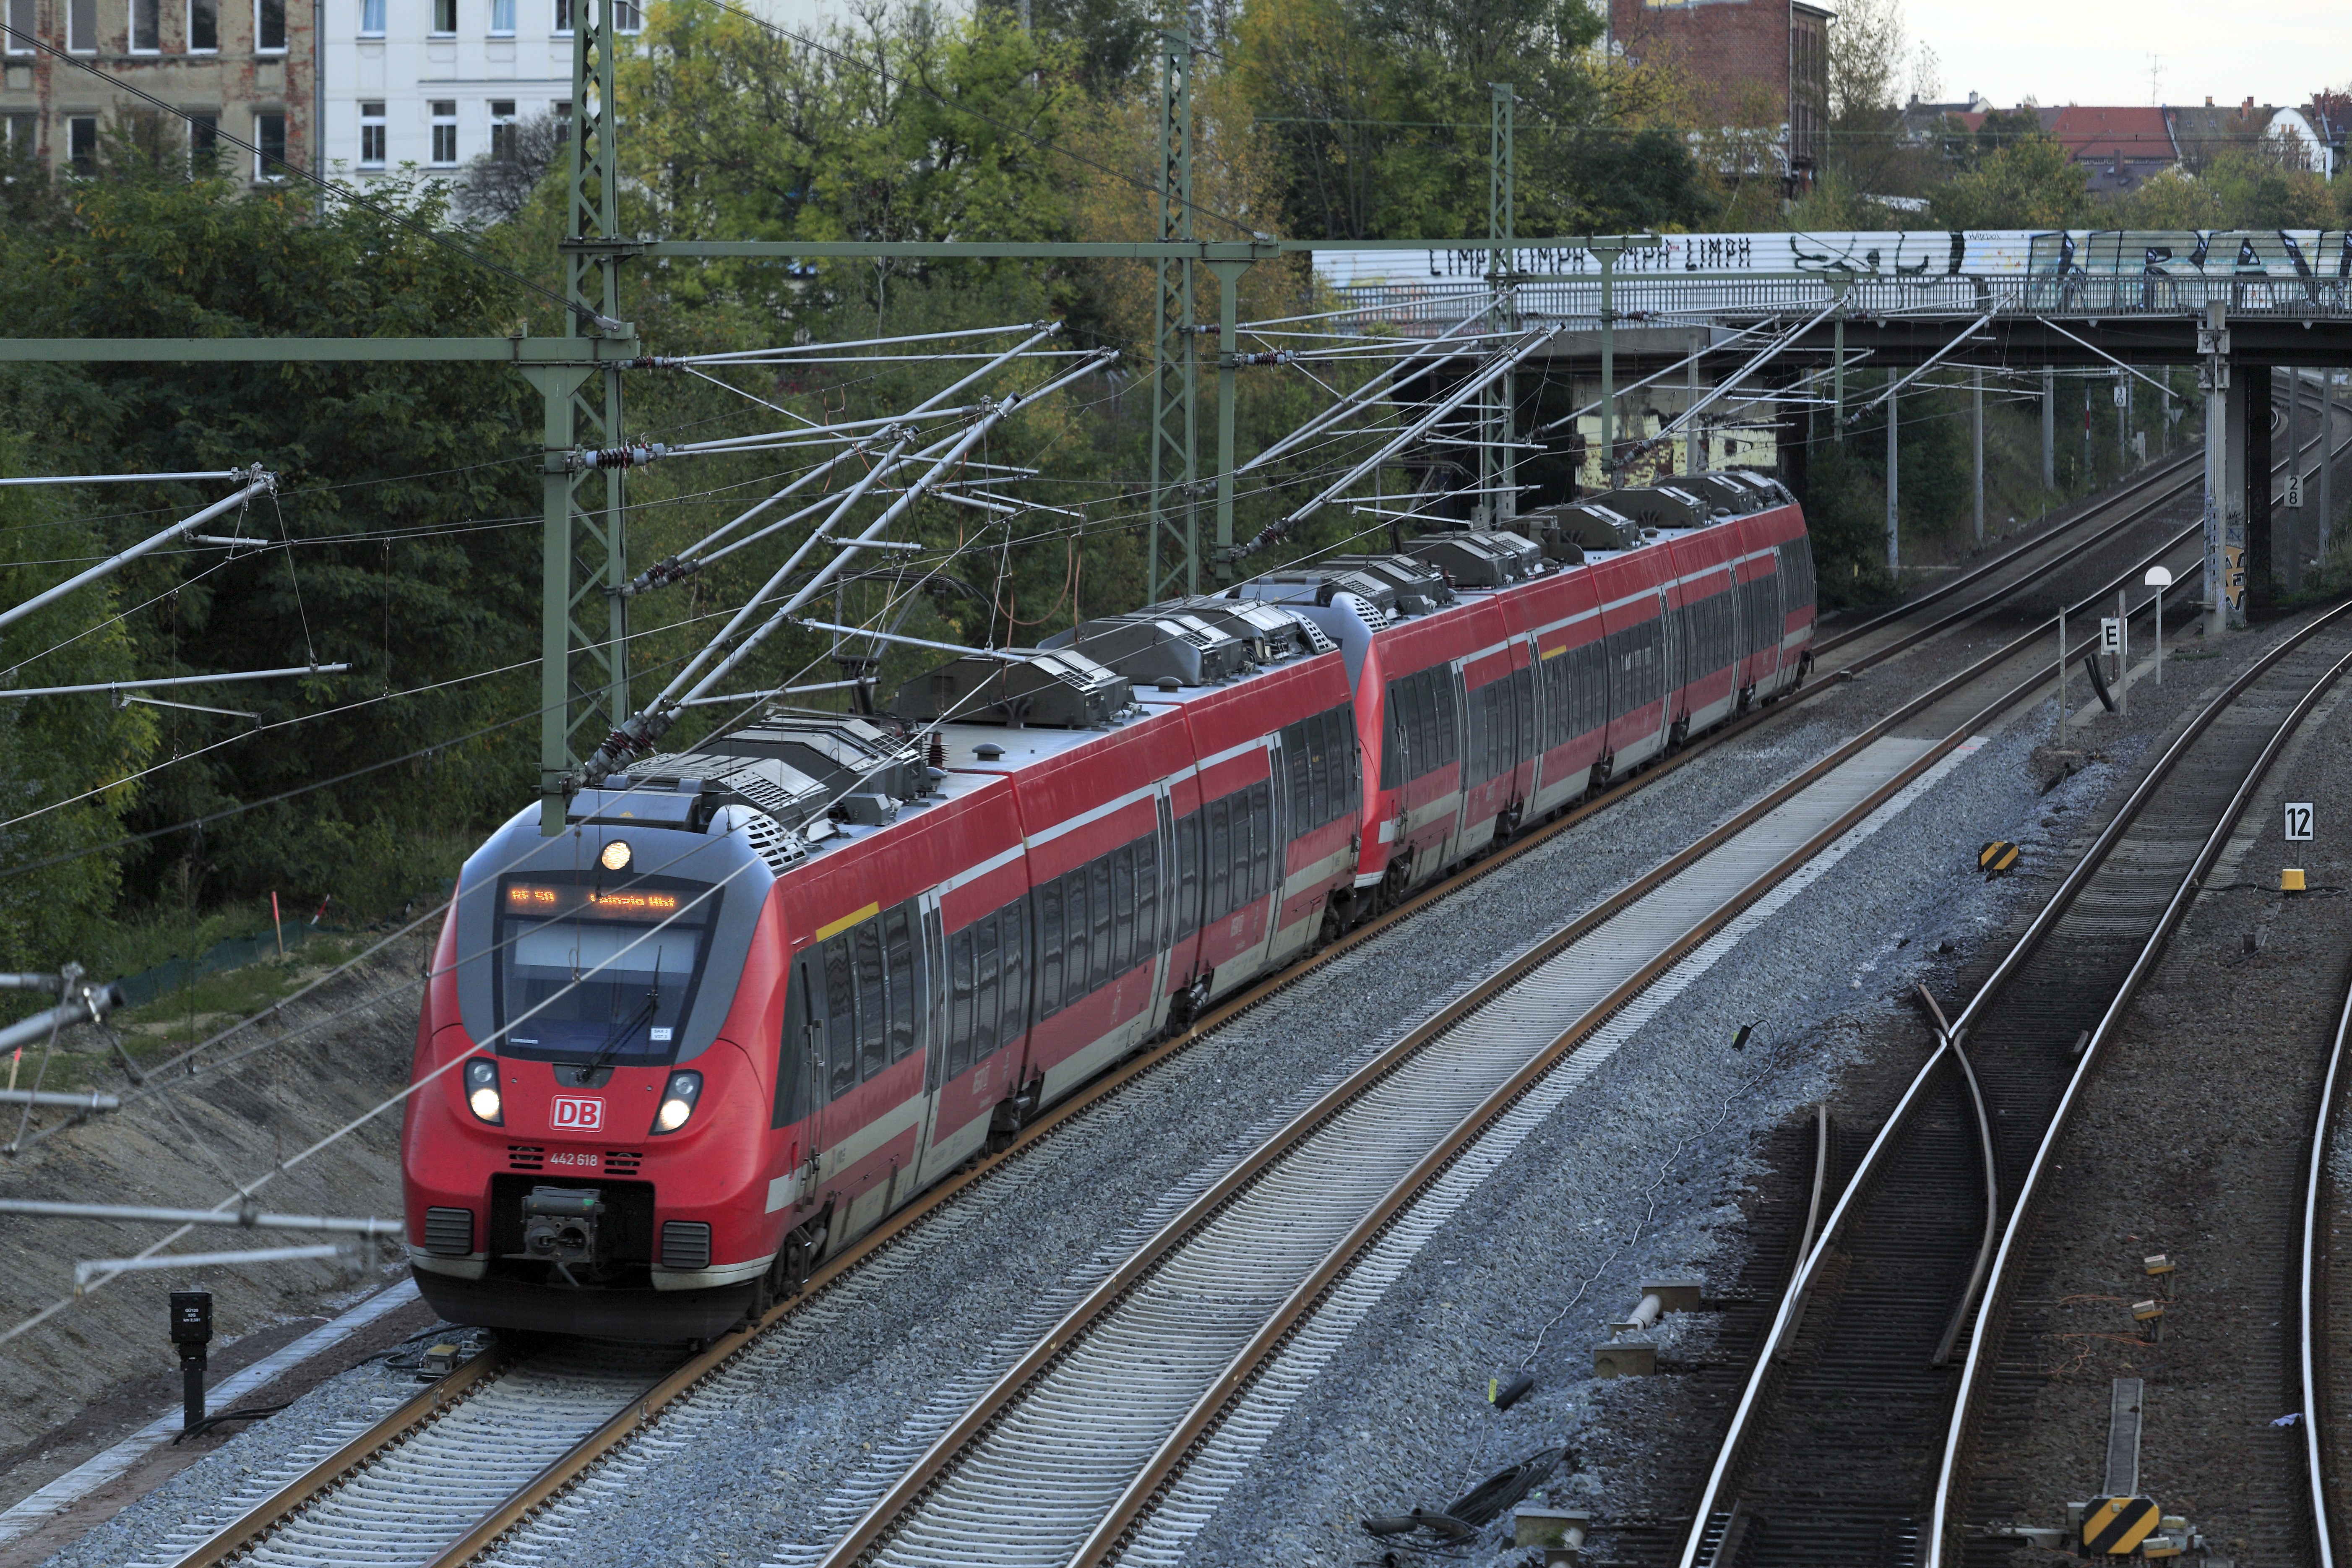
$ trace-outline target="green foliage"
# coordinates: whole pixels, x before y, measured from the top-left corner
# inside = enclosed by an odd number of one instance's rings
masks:
[[[2084,172],[2069,161],[2063,146],[2053,138],[2032,133],[2021,136],[1982,159],[1977,166],[1945,182],[1928,198],[1937,226],[1952,229],[2030,227],[2047,228],[2080,226],[2091,208]]]
[[[433,745],[431,756],[132,848],[124,866],[131,894],[192,904],[276,888],[380,909],[448,869],[440,834],[478,825],[528,777],[511,737],[457,738],[534,707],[531,671],[481,680],[480,671],[533,657],[538,575],[535,400],[512,374],[496,366],[211,363],[17,368],[0,375],[0,422],[27,433],[51,470],[203,470],[259,463],[281,474],[280,495],[223,519],[216,531],[298,541],[291,552],[155,553],[119,574],[123,650],[142,673],[202,673],[340,662],[352,673],[219,689],[267,723],[407,690],[257,741],[212,747],[236,734],[236,721],[169,709],[148,720],[180,762],[145,784],[122,824],[135,832],[251,803]],[[16,331],[46,336],[422,335],[506,332],[521,316],[513,285],[494,273],[349,206],[317,215],[286,195],[239,195],[230,184],[121,167],[109,178],[75,185],[52,220],[0,234],[0,300]],[[89,530],[100,547],[121,548],[222,493],[215,482],[112,489]],[[421,188],[389,197],[426,225],[444,222],[438,195]],[[59,682],[67,656],[24,653],[20,682]]]
[[[1824,608],[1878,602],[1892,596],[1893,585],[1885,568],[1884,501],[1879,475],[1872,473],[1860,456],[1867,443],[1851,433],[1846,445],[1836,444],[1822,427],[1808,453],[1804,489],[1801,496],[1814,558],[1819,595]]]
[[[1307,237],[1482,236],[1487,232],[1493,82],[1511,82],[1515,96],[1517,231],[1525,236],[1688,226],[1706,212],[1696,165],[1680,132],[1654,118],[1662,86],[1630,71],[1596,71],[1587,52],[1601,26],[1592,9],[1572,0],[1289,0],[1244,8],[1231,47],[1234,77],[1280,163],[1286,232]]]
[[[58,955],[87,951],[114,904],[121,865],[118,854],[74,854],[117,839],[141,790],[121,782],[150,761],[159,734],[153,707],[116,705],[103,693],[0,700],[0,864],[16,865],[70,856],[38,876],[0,879],[0,968],[19,969],[52,963]],[[83,685],[131,678],[138,673],[132,640],[116,590],[93,584],[0,631],[0,656],[13,686]],[[0,604],[17,605],[103,552],[101,529],[55,489],[0,489]],[[18,442],[0,442],[0,475],[26,472],[26,454]]]

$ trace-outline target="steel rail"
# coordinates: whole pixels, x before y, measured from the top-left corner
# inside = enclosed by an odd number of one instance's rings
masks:
[[[1488,1001],[1854,757],[1898,724],[1969,686],[2019,651],[2024,638],[1918,695],[1517,957],[1368,1062],[1277,1131],[1128,1257],[954,1423],[824,1558],[825,1568],[866,1563],[977,1440],[1091,1329],[1230,1204],[1371,1088]],[[1961,743],[1984,722],[2041,689],[2048,677],[2038,668],[1909,763],[1818,835],[1725,900],[1671,942],[1634,975],[1543,1048],[1454,1128],[1363,1216],[1233,1359],[1129,1488],[1073,1561],[1082,1564],[1108,1559],[1271,1353],[1307,1317],[1353,1261],[1452,1161],[1592,1030],[1698,944]]]
[[[2201,444],[2179,457],[2164,461],[2105,496],[2051,529],[2019,542],[1924,594],[1819,641],[1813,649],[1817,657],[1846,644],[1886,624],[1907,617],[2065,536],[2114,506],[2127,500],[2130,491],[2163,483],[2185,468],[2198,468],[2202,461]],[[2099,532],[2095,541],[2080,542],[2063,555],[2033,567],[2028,575],[1935,627],[1996,605],[2001,597],[2078,555],[2091,542],[2103,541],[2147,514],[2147,510],[2186,493],[2194,485],[2181,485],[2149,502],[2120,522]],[[2324,430],[2304,444],[2294,458],[2326,438]],[[2284,423],[2273,409],[2272,430],[2275,435]],[[1901,646],[1907,647],[1933,632],[1923,632]],[[2336,447],[2333,455],[2340,456],[2352,440]],[[1874,651],[1866,660],[1876,663],[1884,655]],[[2288,466],[2283,463],[2272,466],[2273,476]],[[2306,401],[2316,407],[2321,400],[2313,396]],[[2293,389],[2289,397],[2302,396],[2301,389]]]
[[[2309,1493],[2317,1568],[2335,1568],[2337,1521],[2332,1518],[2322,1429],[2335,1415],[2320,1386],[2316,1362],[2326,1327],[2320,1320],[2319,1217],[2324,1196],[2333,1195],[2326,1169],[2335,1144],[2335,1123],[2347,1053],[2347,1036],[2352,1036],[2352,985],[2348,985],[2334,1037],[2313,1131],[2305,1204],[2298,1288],[2299,1338],[2298,1353],[2305,1472]]]
[[[2280,723],[2218,817],[2086,1044],[2040,1143],[2007,1222],[1985,1291],[1985,1303],[1965,1362],[1939,1468],[1934,1504],[1930,1515],[1926,1568],[1942,1568],[1954,1481],[1990,1336],[1985,1331],[2010,1277],[2008,1272],[2059,1146],[2102,1048],[2161,956],[2171,933],[2202,887],[2202,882],[2278,755],[2329,688],[2352,667],[2352,652],[2347,652],[2316,679]],[[2352,612],[2350,602],[2321,616],[2269,652],[2200,715],[2200,721],[2217,713],[2285,655]]]
[[[1796,1252],[1796,1260],[1800,1263],[1810,1254],[1816,1235],[1826,1194],[1831,1141],[1831,1122],[1827,1100],[1816,1104],[1814,1165],[1810,1189],[1806,1217]]]
[[[487,1516],[435,1560],[435,1568],[449,1568],[479,1556],[523,1519],[575,1484],[599,1459],[619,1448],[761,1333],[815,1300],[818,1295],[975,1184],[1023,1156],[1089,1108],[1162,1065],[1221,1026],[1291,987],[1330,962],[1548,842],[1550,838],[1720,744],[1838,682],[1832,675],[1787,693],[1780,702],[1733,721],[1579,805],[1338,939],[1315,954],[1220,1003],[1187,1029],[1107,1073],[1024,1128],[1013,1146],[935,1186],[813,1273],[805,1293],[772,1308],[757,1331],[733,1331],[694,1357]],[[2017,639],[1897,709],[1767,796],[1754,812],[1760,816],[1935,702],[2031,647],[2041,633]],[[1657,883],[1645,879],[1614,895],[1555,939],[1563,945],[1622,910]],[[1746,826],[1744,814],[1654,870],[1658,882],[1676,873]],[[1503,973],[1514,979],[1552,955],[1550,947],[1526,952]],[[2038,670],[1998,705],[2004,708],[2039,687],[2048,676]]]
[[[1544,845],[1556,836],[1840,681],[1829,674],[1792,689],[1779,701],[1731,721],[1581,802],[1340,936],[1323,949],[1217,1005],[1184,1030],[1110,1070],[1024,1127],[1011,1147],[939,1184],[812,1271],[802,1293],[772,1307],[756,1330],[734,1330],[690,1358],[443,1551],[436,1564],[472,1561],[530,1512],[568,1489],[602,1458],[625,1444],[762,1334],[804,1309],[940,1210],[1034,1150],[1087,1110],[1165,1064],[1206,1037],[1356,948]],[[203,1568],[231,1560],[395,1445],[453,1407],[444,1395],[503,1374],[525,1357],[482,1355],[394,1412],[343,1448],[289,1482],[180,1560],[173,1568]],[[1911,700],[1816,767],[1822,773],[1938,699],[1942,687]],[[2030,645],[2030,636],[1974,664],[1947,685],[1953,689]],[[1817,1156],[1815,1213],[1826,1181],[1827,1110],[1824,1105]],[[1591,912],[1605,919],[1632,900],[1622,897]],[[1872,623],[1877,625],[1911,612],[1911,606]]]
[[[1759,1411],[1767,1377],[1801,1317],[1832,1240],[1846,1228],[1886,1156],[1906,1128],[1936,1070],[2011,975],[2035,952],[2187,752],[2239,695],[2294,648],[2352,610],[2351,603],[2326,613],[2270,649],[2204,707],[2162,754],[2028,925],[1915,1075],[1843,1191],[1822,1237],[1784,1294],[1700,1495],[1679,1562],[1680,1568],[1698,1568],[1707,1521],[1722,1504],[1726,1486]],[[1979,1333],[1969,1345],[1971,1366],[1982,1340]]]

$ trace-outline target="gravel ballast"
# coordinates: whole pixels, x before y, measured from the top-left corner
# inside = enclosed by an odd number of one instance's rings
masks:
[[[1453,1212],[1412,1253],[1368,1265],[1360,1322],[1271,1422],[1250,1468],[1234,1472],[1199,1530],[1161,1548],[1192,1563],[1351,1562],[1364,1551],[1355,1514],[1441,1506],[1487,1471],[1549,1444],[1598,1451],[1612,1405],[1589,1381],[1591,1346],[1643,1277],[1737,1268],[1738,1197],[1757,1133],[1823,1089],[1865,1031],[1948,947],[1968,952],[2033,891],[2116,769],[2099,762],[2042,795],[2032,762],[2042,715],[1998,736],[1716,953],[1693,983],[1632,1019],[1610,1055],[1445,1198]],[[949,1416],[1141,1237],[1289,1113],[1465,986],[1856,730],[1888,699],[1882,681],[1832,692],[1788,719],[1727,742],[1274,996],[1016,1161],[794,1320],[499,1552],[514,1563],[592,1553],[630,1562],[708,1563],[799,1560],[835,1535]],[[226,1517],[234,1457],[256,1432],[143,1500],[56,1563],[114,1563],[213,1512]],[[366,1372],[321,1390],[273,1423],[279,1454],[369,1407]],[[1552,1319],[1534,1362],[1538,1392],[1499,1418],[1485,1403],[1488,1378],[1514,1373]],[[1975,847],[1997,836],[2026,845],[2028,875],[1987,884],[1973,873]],[[1663,1353],[1695,1353],[1710,1331],[1704,1317],[1663,1325]],[[1609,1483],[1606,1466],[1553,1485],[1563,1500]],[[1903,661],[1902,683],[1923,683],[1955,653]],[[1739,1024],[1757,1026],[1744,1053],[1727,1048]]]

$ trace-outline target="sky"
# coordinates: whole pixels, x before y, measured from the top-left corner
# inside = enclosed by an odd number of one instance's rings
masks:
[[[2032,96],[2043,105],[2201,104],[2207,97],[2231,105],[2251,95],[2260,103],[2299,104],[2318,88],[2343,88],[2352,78],[2352,9],[2336,0],[1904,0],[1903,12],[1913,44],[1930,47],[1938,58],[1942,101],[1964,100],[1971,89],[2004,107]],[[2151,63],[2160,72],[2151,91]]]

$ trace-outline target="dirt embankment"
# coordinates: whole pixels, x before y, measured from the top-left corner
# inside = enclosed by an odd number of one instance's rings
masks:
[[[146,1098],[34,1142],[40,1127],[67,1120],[59,1111],[37,1112],[25,1152],[0,1165],[0,1197],[207,1208],[399,1091],[414,1044],[421,974],[431,931],[403,940],[205,1053],[212,1065],[150,1078]],[[363,1282],[331,1259],[124,1274],[0,1347],[0,1501],[12,1502],[172,1402],[178,1378],[164,1324],[168,1291],[194,1285],[215,1293],[215,1366],[249,1360],[221,1341],[263,1336]],[[0,1331],[20,1323],[72,1293],[76,1260],[131,1257],[169,1234],[169,1226],[0,1217]],[[289,1213],[397,1216],[399,1201],[396,1108],[257,1188],[260,1206]],[[318,1235],[204,1226],[172,1246],[168,1252],[215,1252],[318,1243]],[[98,1031],[85,1026],[59,1043],[86,1056],[84,1080],[133,1095]],[[120,1421],[74,1420],[91,1406],[120,1406]],[[367,1279],[383,1279],[390,1257],[380,1253]],[[14,1134],[17,1111],[8,1107],[0,1143]]]

